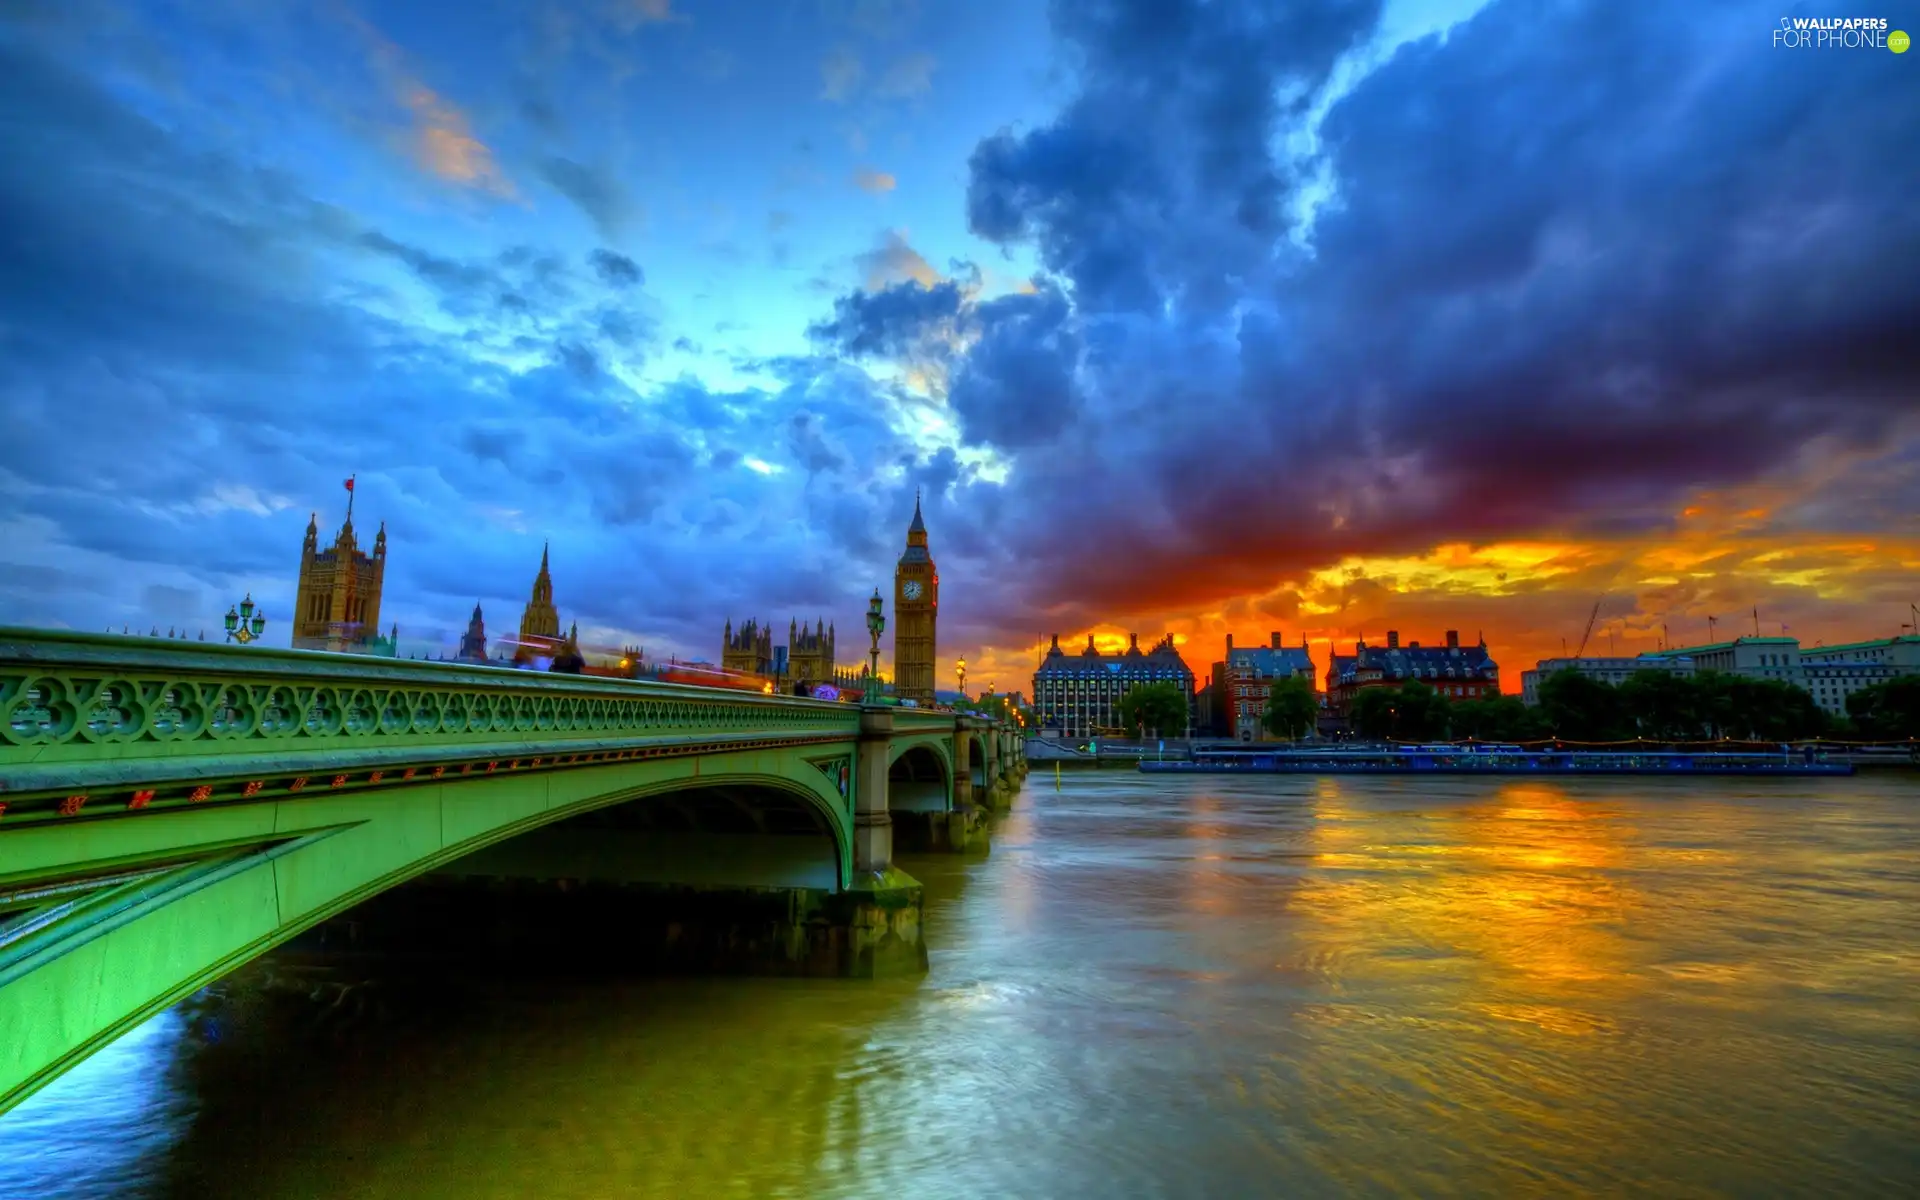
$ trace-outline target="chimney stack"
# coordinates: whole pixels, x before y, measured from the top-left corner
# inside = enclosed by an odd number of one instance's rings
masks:
[[[1278,650],[1282,648],[1282,635],[1280,631],[1273,631],[1270,635],[1270,648],[1274,650]]]
[[[1233,634],[1227,633],[1225,641],[1226,649],[1229,655],[1229,657],[1234,647]]]
[[[1387,636],[1387,648],[1391,650],[1399,648],[1399,636],[1398,632],[1394,630],[1389,630]]]
[[[1457,649],[1459,646],[1459,636],[1457,630],[1448,630],[1446,633],[1446,643],[1449,649]]]

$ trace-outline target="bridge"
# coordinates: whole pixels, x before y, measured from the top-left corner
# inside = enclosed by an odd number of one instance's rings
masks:
[[[0,1046],[0,1113],[127,1029],[279,944],[401,884],[424,877],[672,891],[681,908],[721,895],[759,897],[753,929],[720,929],[715,943],[755,958],[750,970],[868,977],[925,970],[918,884],[892,864],[896,830],[930,850],[961,849],[983,837],[980,810],[1006,804],[1024,772],[1023,743],[1010,729],[970,715],[501,668],[0,627]]]

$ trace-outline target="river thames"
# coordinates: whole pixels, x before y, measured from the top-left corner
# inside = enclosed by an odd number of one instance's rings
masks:
[[[927,887],[931,974],[899,984],[775,980],[367,982],[292,1001],[229,984],[151,1020],[0,1120],[0,1197],[19,1198],[724,1197],[1771,1196],[1910,1195],[1920,1188],[1920,775],[1734,780],[1145,777],[1125,772],[1067,774],[1060,787],[1036,769],[985,859],[903,859]]]

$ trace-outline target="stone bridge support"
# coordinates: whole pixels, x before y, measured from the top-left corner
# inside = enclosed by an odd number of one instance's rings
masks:
[[[922,934],[923,886],[893,865],[893,831],[888,792],[894,713],[889,707],[862,708],[855,778],[853,878],[845,892],[831,898],[836,916],[845,921],[855,960],[863,965],[855,974],[877,976],[925,973],[929,958]]]
[[[953,757],[953,806],[956,810],[966,807],[973,807],[976,802],[972,779],[972,734],[962,719],[956,722],[952,745]]]
[[[997,729],[987,728],[977,734],[984,750],[983,759],[984,804],[989,810],[997,812],[1005,811],[1011,807],[1011,793],[1004,778],[1004,765],[1003,750]]]
[[[853,859],[855,875],[882,875],[892,867],[892,824],[889,808],[888,788],[894,713],[889,708],[876,706],[862,709],[856,775]]]

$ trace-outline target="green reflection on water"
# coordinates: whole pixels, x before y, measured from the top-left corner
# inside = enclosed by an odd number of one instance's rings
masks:
[[[1912,775],[1679,786],[1672,781],[1182,780],[1096,774],[1027,790],[987,860],[923,859],[906,865],[928,885],[932,975],[889,985],[763,981],[466,984],[372,981],[334,1008],[231,988],[141,1043],[135,1067],[165,1083],[137,1096],[106,1092],[109,1065],[88,1066],[0,1122],[0,1194],[31,1181],[38,1196],[123,1196],[141,1178],[167,1193],[208,1197],[1438,1195],[1898,1195],[1920,1177],[1914,1114],[1920,1091],[1920,808]],[[111,1125],[74,1119],[117,1100],[125,1111]]]

